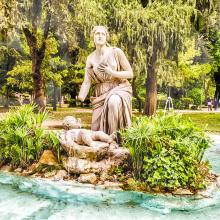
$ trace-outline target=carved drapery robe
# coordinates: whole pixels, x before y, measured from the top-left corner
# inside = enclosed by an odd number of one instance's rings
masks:
[[[91,96],[93,110],[92,121],[91,129],[95,131],[103,131],[108,134],[111,134],[117,130],[123,128],[131,126],[132,106],[132,88],[130,84],[127,79],[115,78],[108,74],[101,72],[98,68],[100,63],[96,66],[91,66],[86,68],[86,73],[94,86],[94,92],[92,98]],[[105,63],[110,66],[114,70],[119,71],[123,71],[123,68],[120,64],[120,59],[119,52],[124,54],[119,48],[115,48],[111,47],[107,58],[103,61],[101,63]],[[114,112],[109,104],[109,100],[112,95],[117,95],[120,99],[120,103],[116,102],[114,107]],[[119,114],[115,118],[113,114]],[[127,58],[124,56],[125,60]],[[117,118],[117,120],[114,119]]]

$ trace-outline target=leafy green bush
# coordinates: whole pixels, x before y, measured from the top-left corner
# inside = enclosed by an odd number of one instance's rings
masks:
[[[204,102],[205,98],[204,91],[202,89],[198,88],[194,88],[188,92],[188,97],[192,99],[193,100],[193,104],[198,106],[200,105]]]
[[[76,99],[69,99],[68,104],[69,102],[69,107],[76,107]]]
[[[209,171],[207,163],[202,162],[205,149],[209,148],[210,140],[201,129],[198,128],[190,121],[183,119],[181,115],[176,115],[172,114],[168,115],[163,115],[162,113],[152,118],[145,117],[137,118],[130,128],[120,132],[121,133],[123,145],[130,149],[133,160],[133,170],[135,178],[144,183],[151,189],[158,188],[161,190],[170,191],[174,190],[177,188],[188,188],[194,190],[205,187],[205,178]]]
[[[132,97],[132,108],[135,109],[139,109],[139,104],[136,98]],[[141,97],[140,100],[141,98],[141,108],[143,108],[144,104],[144,100],[145,102],[144,98]]]
[[[198,106],[197,105],[193,105],[189,108],[192,110],[198,110]]]
[[[45,131],[43,138],[43,149],[48,149],[53,150],[56,156],[57,156],[58,162],[60,162],[60,149],[61,151],[59,139],[57,137],[56,133],[55,133],[52,131],[47,131],[47,132]]]
[[[42,127],[42,122],[47,118],[47,113],[45,112],[34,113],[36,106],[32,105],[25,105],[9,111],[5,117],[0,121],[0,157],[8,161],[13,165],[20,165],[24,167],[28,166],[32,162],[38,159],[43,149],[48,149],[54,148],[59,155],[59,149],[58,141],[55,135],[49,132],[45,132],[45,131]]]
[[[192,104],[193,104],[193,99],[189,98],[181,98],[179,99],[175,99],[174,102],[174,108],[177,109],[189,109],[189,105]]]
[[[157,96],[157,108],[160,109],[164,109],[166,104],[167,98],[168,100],[167,94],[162,93],[158,93]]]

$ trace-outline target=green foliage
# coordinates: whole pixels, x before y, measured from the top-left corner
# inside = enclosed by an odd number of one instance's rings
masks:
[[[134,109],[138,109],[139,108],[139,104],[137,99],[133,97],[132,98],[132,108]],[[142,108],[145,101],[144,97],[140,97],[141,103]]]
[[[193,99],[191,98],[182,98],[174,100],[174,108],[177,109],[189,109],[189,105],[192,104],[193,104]]]
[[[55,38],[51,37],[47,39],[46,43],[47,47],[46,46],[45,56],[44,60],[42,64],[42,73],[44,77],[46,83],[53,81],[57,86],[60,86],[63,82],[62,78],[66,75],[68,71],[66,69],[66,62],[62,60],[58,55],[57,57],[58,47],[58,42]],[[24,59],[19,60],[13,68],[13,69],[7,72],[7,85],[10,86],[18,88],[19,93],[20,92],[29,92],[29,93],[33,92],[32,66],[32,62],[30,58],[30,52],[26,51],[27,43],[23,41],[21,43],[22,50],[23,48],[22,53],[26,55],[22,57]]]
[[[166,104],[167,98],[167,94],[163,93],[158,93],[157,96],[157,108],[160,109],[164,109]]]
[[[8,161],[13,165],[20,165],[24,167],[28,166],[32,162],[38,159],[43,149],[51,148],[55,148],[55,150],[58,154],[59,159],[59,144],[57,139],[53,133],[46,133],[42,126],[43,121],[47,118],[47,113],[45,112],[34,113],[36,106],[32,105],[25,105],[11,110],[7,114],[0,122],[0,157]]]
[[[197,128],[191,121],[182,119],[184,118],[180,115],[176,115],[172,114],[168,115],[163,115],[161,112],[157,117],[149,118],[145,117],[137,118],[130,128],[121,132],[123,143],[124,146],[128,147],[133,159],[133,171],[136,179],[144,183],[153,190],[156,187],[162,190],[166,190],[171,191],[177,188],[188,188],[194,190],[204,187],[205,179],[208,172],[208,167],[206,163],[202,162],[202,160],[205,150],[210,146],[210,140],[201,129]]]
[[[44,149],[48,149],[53,150],[56,156],[57,156],[58,161],[59,163],[61,158],[60,155],[61,157],[60,150],[60,143],[58,138],[57,137],[56,133],[55,133],[51,131],[49,132],[45,132],[43,139],[43,147]]]
[[[210,45],[211,53],[214,59],[213,66],[214,71],[218,70],[217,69],[220,65],[220,31],[217,32],[213,34],[215,36],[212,36],[213,40],[212,38],[213,43]]]
[[[194,88],[188,92],[188,97],[192,99],[193,100],[193,104],[199,106],[204,102],[205,98],[203,90],[202,90],[199,88]]]
[[[25,60],[23,61],[22,61],[18,64],[14,66],[14,68],[10,71],[7,72],[7,77],[8,75],[7,81],[7,85],[10,86],[14,87],[18,87],[19,91],[22,92],[32,92],[33,88],[32,89],[33,81],[31,75],[31,61],[29,60]]]
[[[144,85],[146,78],[147,66],[154,50],[157,50],[155,68],[158,76],[157,84],[168,86],[183,87],[187,89],[198,81],[208,91],[210,86],[210,72],[216,72],[219,65],[219,32],[215,33],[214,41],[209,45],[212,56],[215,61],[208,60],[207,63],[196,63],[195,58],[203,54],[205,50],[201,50],[201,41],[205,41],[204,32],[212,30],[218,19],[217,1],[177,0],[164,0],[145,1],[144,8],[140,1],[134,0],[125,1],[121,0],[114,1],[100,0],[60,1],[56,0],[51,1],[41,0],[28,1],[8,0],[1,0],[0,7],[1,24],[0,43],[0,66],[11,67],[0,72],[0,92],[5,95],[11,90],[22,92],[32,92],[33,88],[31,61],[31,49],[25,41],[24,28],[28,28],[32,34],[37,43],[37,48],[40,48],[43,42],[45,25],[49,24],[49,34],[45,42],[46,52],[41,66],[41,70],[45,84],[51,80],[58,86],[62,85],[63,92],[70,95],[73,100],[77,95],[84,76],[84,65],[88,54],[93,49],[90,32],[94,25],[105,25],[109,27],[110,37],[109,44],[122,48],[128,57],[136,78],[133,82],[137,95],[144,97],[140,93],[145,89]],[[31,14],[38,14],[36,21],[36,27],[33,28],[33,23]],[[16,62],[10,65],[8,55],[16,58]],[[47,15],[50,11],[52,21],[48,23]],[[194,26],[196,30],[202,32],[202,37],[195,31]]]

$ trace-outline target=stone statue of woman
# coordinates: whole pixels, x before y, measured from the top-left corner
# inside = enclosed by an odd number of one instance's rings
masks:
[[[131,122],[132,108],[132,88],[127,79],[132,78],[133,76],[133,72],[129,63],[124,53],[121,49],[109,46],[107,42],[109,35],[106,27],[102,26],[95,26],[92,31],[92,34],[95,46],[95,50],[88,56],[86,63],[86,69],[84,81],[81,87],[80,92],[78,97],[80,101],[84,101],[88,93],[91,86],[94,86],[94,93],[92,97],[91,96],[93,111],[91,129],[95,131],[103,131],[108,134],[112,134],[119,129],[130,126]]]

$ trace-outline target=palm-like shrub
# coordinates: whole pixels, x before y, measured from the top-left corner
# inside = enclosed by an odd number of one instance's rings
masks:
[[[55,134],[49,133],[44,130],[41,126],[43,122],[47,117],[47,112],[34,113],[36,106],[32,105],[25,105],[9,111],[0,121],[0,157],[5,160],[9,161],[13,165],[20,165],[24,167],[28,166],[32,162],[38,159],[43,149],[55,147],[56,151],[59,148],[57,139]]]
[[[163,115],[162,113],[152,118],[145,117],[137,118],[130,128],[121,132],[123,145],[129,148],[133,159],[133,170],[135,178],[142,182],[146,183],[147,186],[151,188],[158,188],[161,190],[173,190],[180,187],[194,189],[194,190],[205,187],[204,182],[205,178],[208,173],[208,168],[207,163],[202,162],[204,152],[209,146],[211,141],[202,130],[198,128],[190,121],[183,119],[181,115],[177,115],[173,114],[169,115]]]

